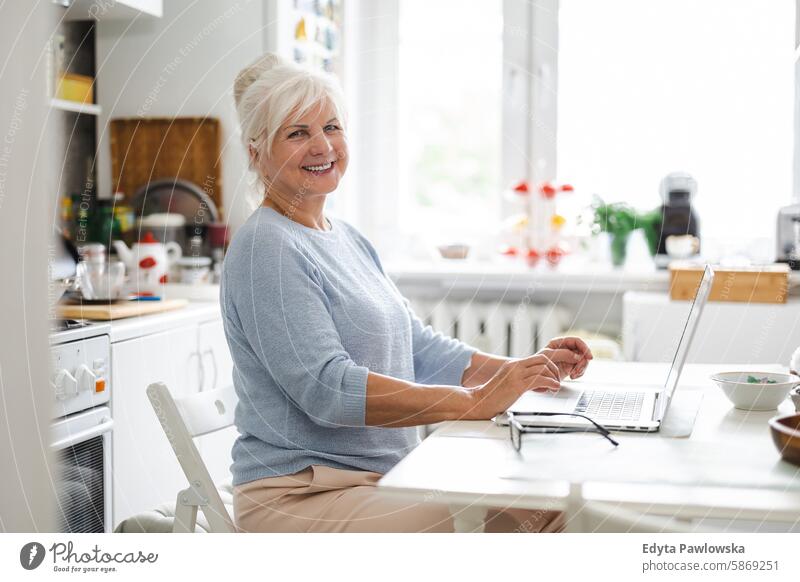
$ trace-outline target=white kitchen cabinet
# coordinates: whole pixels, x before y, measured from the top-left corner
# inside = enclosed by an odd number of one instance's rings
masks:
[[[707,302],[688,356],[688,362],[699,363],[751,364],[772,363],[788,365],[791,354],[800,344],[800,300],[792,298],[785,304],[740,303],[732,302]],[[686,301],[672,301],[666,293],[627,292],[623,300],[623,348],[626,359],[633,361],[671,362],[686,322],[691,304]]]
[[[131,20],[145,16],[161,18],[163,14],[163,0],[62,0],[62,4],[67,7],[65,15],[65,20],[101,20],[122,19]]]
[[[141,324],[131,321],[112,324],[112,413],[115,423],[113,438],[113,522],[115,527],[121,520],[148,511],[165,502],[174,504],[177,492],[189,486],[145,393],[148,384],[159,381],[164,382],[176,397],[232,384],[233,365],[218,312],[214,319],[195,319],[179,311],[143,318]],[[233,426],[225,431],[197,438],[196,443],[214,481],[220,483],[230,480],[231,448],[238,432]]]
[[[210,390],[232,385],[233,364],[225,336],[222,320],[217,320],[199,324],[198,342],[202,376],[199,390]],[[234,426],[222,431],[197,438],[196,441],[201,454],[215,483],[222,483],[231,479],[230,466],[232,462],[231,449],[239,433]]]
[[[197,392],[199,384],[197,340],[197,325],[189,325],[112,344],[112,381],[111,404],[114,427],[112,442],[113,484],[113,523],[115,527],[123,519],[150,510],[166,501],[174,502],[178,491],[186,487],[187,483],[149,401],[145,391],[149,384],[158,381],[165,382],[175,396]]]

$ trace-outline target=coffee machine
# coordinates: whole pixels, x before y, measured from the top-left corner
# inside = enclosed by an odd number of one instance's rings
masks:
[[[796,270],[800,270],[800,204],[793,204],[780,209],[777,218],[776,247],[776,262],[788,263],[791,269]]]
[[[681,236],[690,235],[699,238],[699,221],[691,206],[697,191],[697,182],[690,174],[683,172],[675,172],[669,174],[662,179],[660,185],[660,194],[662,202],[661,210],[662,220],[660,227],[657,249],[654,259],[657,267],[666,268],[670,261],[666,248],[666,239],[671,236]],[[695,252],[699,253],[699,246]]]

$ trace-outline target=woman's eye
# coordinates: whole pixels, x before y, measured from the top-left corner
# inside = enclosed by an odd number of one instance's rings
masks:
[[[325,131],[336,131],[340,130],[340,127],[334,124],[330,124],[326,126],[325,127]]]
[[[305,133],[305,130],[296,130],[288,135],[288,138],[293,139],[291,138],[299,137]]]

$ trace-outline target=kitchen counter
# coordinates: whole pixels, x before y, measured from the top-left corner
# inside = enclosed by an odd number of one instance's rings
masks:
[[[149,315],[115,320],[110,322],[110,339],[112,343],[124,341],[150,334],[173,329],[181,326],[199,322],[219,319],[221,314],[221,308],[218,301],[190,302],[185,308]]]

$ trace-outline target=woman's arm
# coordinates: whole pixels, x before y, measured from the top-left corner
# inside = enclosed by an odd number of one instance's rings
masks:
[[[551,349],[568,349],[580,355],[581,359],[576,363],[567,361],[559,364],[560,374],[561,379],[568,377],[576,379],[583,375],[588,364],[593,356],[587,344],[581,339],[577,337],[558,337],[552,339],[546,346]],[[475,387],[488,381],[500,368],[504,363],[512,359],[501,356],[479,352],[473,355],[469,366],[463,373],[461,385],[465,387]]]
[[[524,359],[506,359],[489,379],[473,388],[460,386],[432,385],[409,382],[369,371],[367,382],[365,416],[365,424],[369,426],[396,427],[413,426],[451,420],[472,420],[489,419],[506,410],[527,390],[556,390],[560,385],[559,373],[561,365],[574,365],[581,357],[570,349],[546,349]],[[490,355],[482,354],[489,357],[490,365],[495,366]],[[484,367],[477,375],[486,374]]]
[[[476,387],[486,382],[494,376],[503,364],[511,360],[511,358],[490,354],[478,351],[473,355],[469,366],[464,372],[462,378],[461,385],[465,387]]]

